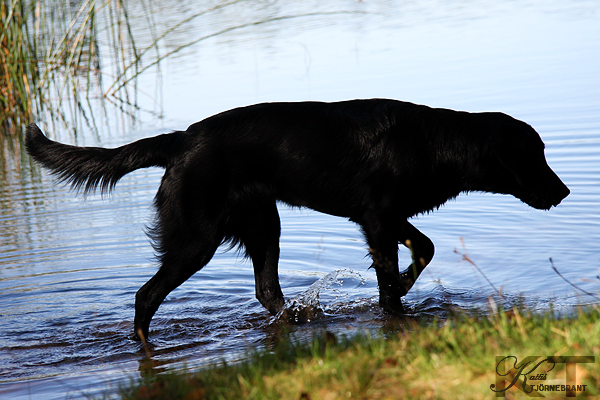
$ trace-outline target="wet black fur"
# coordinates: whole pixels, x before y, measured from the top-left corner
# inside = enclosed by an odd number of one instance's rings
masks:
[[[111,190],[122,176],[139,168],[158,166],[166,169],[155,199],[157,219],[150,233],[161,264],[159,271],[136,294],[135,332],[146,338],[151,318],[169,293],[209,262],[218,246],[226,241],[243,245],[254,266],[257,298],[273,314],[281,310],[284,303],[277,272],[280,226],[276,201],[347,218],[361,226],[370,250],[380,289],[380,304],[388,311],[399,313],[403,311],[401,300],[433,256],[434,247],[430,240],[407,221],[411,216],[433,210],[462,192],[479,191],[510,194],[537,209],[549,209],[569,194],[569,190],[546,164],[543,141],[531,126],[502,113],[466,113],[383,99],[372,99],[330,103],[312,102],[260,104],[226,111],[191,125],[187,130],[140,140],[115,149],[75,147],[51,141],[33,124],[27,128],[26,147],[30,155],[59,178],[86,192],[96,189]],[[398,242],[412,249],[414,262],[401,274],[398,268]]]

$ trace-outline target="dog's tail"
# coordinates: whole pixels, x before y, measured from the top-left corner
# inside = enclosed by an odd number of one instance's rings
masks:
[[[175,157],[185,149],[186,136],[185,132],[175,132],[144,139],[116,148],[110,149],[94,147],[80,147],[63,144],[48,139],[34,123],[27,126],[25,142],[27,152],[38,162],[53,173],[62,181],[69,182],[76,190],[82,190],[86,193],[95,191],[98,186],[104,192],[110,191],[123,176],[137,169],[155,166],[167,168]]]

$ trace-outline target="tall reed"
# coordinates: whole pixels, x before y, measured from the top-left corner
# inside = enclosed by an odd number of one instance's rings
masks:
[[[126,0],[0,0],[0,136],[17,136],[33,118],[54,125],[60,123],[75,132],[84,125],[97,132],[102,124],[97,120],[107,116],[109,106],[116,107],[118,118],[134,117],[139,112],[137,77],[151,68],[158,68],[160,61],[200,42],[235,31],[295,18],[314,17],[332,14],[357,14],[353,11],[323,12],[283,15],[275,11],[249,17],[245,20],[219,26],[211,32],[200,34],[175,46],[170,46],[161,54],[158,47],[168,36],[193,20],[203,17],[210,18],[229,8],[235,11],[240,4],[252,8],[252,2],[241,0],[222,0],[187,14],[178,22],[158,32],[152,14],[152,4],[147,0],[139,0],[129,6]],[[134,38],[134,26],[137,33],[142,32],[144,45],[139,47]]]
[[[125,0],[84,0],[77,2],[66,0],[3,0],[0,4],[0,129],[7,135],[13,135],[21,132],[24,126],[35,117],[48,116],[53,125],[59,121],[73,129],[84,124],[95,129],[97,124],[90,100],[111,101],[127,114],[132,115],[136,108],[132,85],[123,85],[109,97],[103,92],[103,74],[107,74],[106,68],[101,69],[100,50],[100,40],[104,43],[103,47],[113,51],[110,75],[118,76],[122,79],[135,80],[137,68],[130,68],[139,62]],[[122,70],[131,71],[122,75]]]
[[[0,19],[1,23],[0,36],[0,126],[7,132],[13,132],[19,126],[31,118],[33,105],[32,100],[32,89],[31,80],[36,81],[38,76],[37,65],[33,62],[23,62],[32,58],[33,51],[27,38],[28,34],[27,17],[24,4],[20,2],[9,2],[3,0],[0,4]]]

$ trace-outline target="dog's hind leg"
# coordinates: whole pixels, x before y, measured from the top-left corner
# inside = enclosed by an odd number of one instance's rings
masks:
[[[274,315],[282,309],[284,304],[284,298],[280,287],[278,273],[280,221],[275,201],[265,201],[263,202],[247,204],[236,209],[232,213],[232,217],[227,229],[231,231],[234,236],[239,238],[246,250],[246,254],[251,258],[254,268],[256,296],[260,303]]]
[[[406,221],[398,227],[397,236],[398,241],[411,250],[413,261],[409,267],[404,271],[400,273],[400,278],[402,283],[401,288],[401,296],[405,296],[412,287],[419,276],[432,259],[434,254],[435,249],[431,240],[411,224]]]
[[[136,293],[134,328],[135,336],[142,340],[147,338],[151,319],[167,295],[209,262],[224,238],[224,229],[227,211],[223,196],[219,196],[219,188],[214,185],[190,184],[179,186],[172,184],[180,182],[167,172],[155,199],[157,211],[157,222],[155,228],[151,229],[150,235],[159,254],[161,265],[159,271]],[[196,187],[204,188],[207,194],[200,190],[194,191]],[[181,188],[193,189],[183,193]]]
[[[136,295],[135,308],[134,331],[136,338],[144,340],[148,338],[149,325],[152,318],[155,313],[168,294],[183,283],[210,261],[220,242],[215,238],[204,243],[190,243],[188,247],[170,250],[165,253],[162,258],[162,265],[156,274],[145,284],[139,289]],[[180,255],[185,254],[184,258]],[[181,251],[185,253],[179,253]]]

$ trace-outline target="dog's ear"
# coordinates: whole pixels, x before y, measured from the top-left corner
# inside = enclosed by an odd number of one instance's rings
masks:
[[[492,144],[492,153],[501,165],[512,174],[520,185],[522,182],[522,173],[526,163],[531,154],[527,154],[529,153],[532,133],[517,124],[502,124],[495,129],[493,133]],[[538,135],[533,131],[534,134]]]

